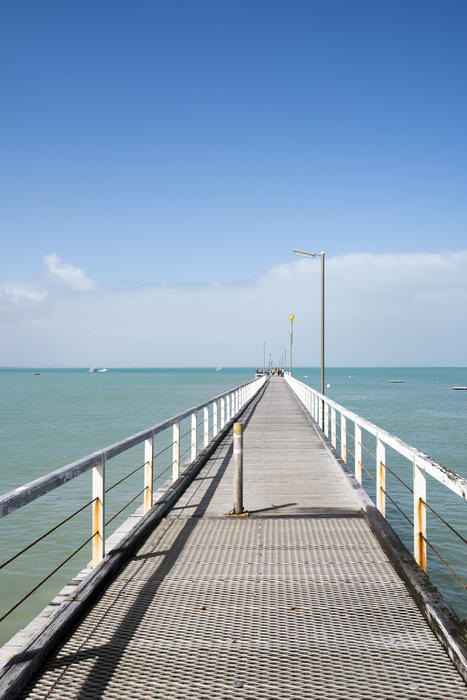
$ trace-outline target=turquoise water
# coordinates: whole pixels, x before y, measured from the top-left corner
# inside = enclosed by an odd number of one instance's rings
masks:
[[[16,487],[251,379],[254,368],[235,368],[217,372],[213,369],[112,369],[103,374],[91,374],[85,369],[0,370],[0,492],[4,493]],[[467,476],[465,453],[467,406],[467,392],[452,392],[452,385],[467,385],[467,368],[353,369],[340,368],[327,370],[328,393],[331,398],[400,437],[460,474]],[[0,571],[2,613],[62,561],[90,535],[90,514],[88,508],[36,547]],[[90,499],[90,477],[87,473],[36,502],[3,519],[0,537],[2,561]],[[0,643],[26,624],[90,558],[88,545],[0,625]],[[429,536],[456,572],[467,580],[466,549],[431,513],[428,519]],[[467,506],[460,498],[429,480],[428,498],[444,517],[466,536],[465,518]],[[461,616],[467,615],[465,591],[433,554],[429,553],[429,572]],[[110,485],[144,462],[142,445],[109,462],[106,482]],[[142,489],[142,474],[141,470],[109,494],[107,518],[115,513]],[[388,477],[389,492],[406,513],[411,515],[410,495],[393,477]],[[395,508],[388,506],[388,517],[411,550],[411,529]],[[388,451],[386,463],[410,484],[411,466]],[[297,378],[319,389],[319,369],[299,368],[293,372]],[[109,533],[139,504],[138,500],[112,522]],[[166,468],[169,450],[158,457],[158,469]],[[374,499],[374,486],[368,476],[363,484]],[[166,447],[171,439],[165,436],[156,447],[156,452]],[[374,473],[372,457],[365,453],[364,464]],[[405,379],[404,384],[389,384],[392,378]],[[369,437],[367,445],[373,453],[374,448]]]

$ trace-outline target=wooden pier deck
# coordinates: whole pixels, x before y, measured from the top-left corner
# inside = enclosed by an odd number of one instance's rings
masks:
[[[245,410],[244,502],[250,513],[250,518],[226,519],[225,514],[232,506],[232,458],[231,437],[224,439],[172,510],[164,518],[26,688],[21,697],[36,698],[321,698],[326,699],[467,698],[467,688],[390,563],[362,515],[362,507],[345,473],[284,381],[272,377],[263,395]]]

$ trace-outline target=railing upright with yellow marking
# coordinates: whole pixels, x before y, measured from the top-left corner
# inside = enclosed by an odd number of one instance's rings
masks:
[[[37,479],[0,497],[0,518],[4,517],[63,485],[69,481],[88,471],[92,474],[92,499],[31,543],[0,564],[1,569],[87,508],[91,506],[91,535],[69,556],[16,604],[0,616],[1,622],[90,541],[92,548],[92,566],[96,567],[105,557],[106,526],[138,499],[142,499],[143,513],[149,512],[154,505],[154,483],[167,472],[171,472],[172,483],[178,480],[182,474],[199,455],[200,449],[205,450],[219,434],[218,418],[220,414],[220,430],[230,421],[234,420],[244,407],[261,389],[267,381],[267,377],[261,377],[215,397],[206,402],[185,411],[165,421]],[[143,488],[116,513],[106,520],[107,494],[139,470],[143,470]],[[111,485],[106,488],[106,474],[109,470],[108,464],[110,459],[142,443],[144,450],[144,462]],[[171,456],[171,460],[158,474],[154,474],[156,458],[167,453]],[[155,453],[155,437],[162,435],[166,430],[170,436],[167,445]],[[188,448],[181,453],[181,446],[184,436],[188,442]],[[189,424],[188,430],[182,434],[181,425],[183,421]]]
[[[331,435],[331,443],[337,451],[337,441],[340,441],[340,455],[343,461],[347,462],[347,439],[349,435],[354,442],[355,477],[362,485],[362,468],[376,482],[376,505],[382,516],[386,517],[386,496],[413,527],[414,557],[419,566],[426,572],[427,566],[427,544],[450,570],[465,589],[467,585],[451,568],[427,538],[426,510],[427,506],[458,538],[463,544],[467,544],[467,540],[428,504],[426,498],[426,481],[428,475],[459,496],[462,500],[467,501],[467,479],[439,464],[420,451],[362,417],[349,410],[290,375],[286,373],[285,380],[326,436]],[[386,483],[386,472],[390,472],[407,488],[413,493],[413,521],[404,513],[387,492]],[[392,471],[386,462],[386,447],[390,448],[409,461],[412,467],[412,486],[409,486]],[[375,459],[376,477],[372,475],[364,465],[362,458],[362,449]],[[362,429],[376,438],[376,456],[362,441]],[[337,423],[336,415],[340,416],[341,435],[338,439],[336,427]],[[347,429],[347,421],[353,422],[354,426],[353,436]]]

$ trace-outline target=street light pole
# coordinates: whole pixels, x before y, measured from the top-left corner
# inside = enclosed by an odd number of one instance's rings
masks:
[[[324,372],[325,362],[325,286],[325,252],[318,253],[314,253],[293,249],[294,254],[313,258],[319,256],[321,257],[321,394],[325,394]]]
[[[290,375],[292,376],[293,365],[292,358],[293,338],[293,322],[295,317],[294,314],[291,314],[290,317],[291,328],[290,333]]]
[[[325,354],[325,315],[325,253],[321,251],[321,322],[321,392],[324,396],[325,390],[324,376]]]

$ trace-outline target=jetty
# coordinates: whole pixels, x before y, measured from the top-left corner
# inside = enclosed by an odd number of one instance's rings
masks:
[[[467,659],[465,629],[427,575],[426,480],[432,478],[467,501],[467,481],[412,447],[286,374],[282,377],[265,376],[85,458],[0,498],[0,516],[5,516],[87,470],[93,471],[91,536],[93,562],[65,588],[42,614],[2,650],[4,665],[0,672],[1,698],[257,698],[266,699],[311,698],[330,700],[408,698],[467,699]],[[144,450],[142,505],[109,539],[105,536],[106,486],[112,458],[141,443]],[[386,498],[387,446],[409,461],[412,469],[414,551],[408,551],[385,518]],[[231,517],[235,460],[232,445],[232,424],[243,424],[243,498],[248,517]],[[374,502],[361,486],[369,435],[374,439]],[[152,489],[162,455],[170,454],[168,480],[158,489]]]

